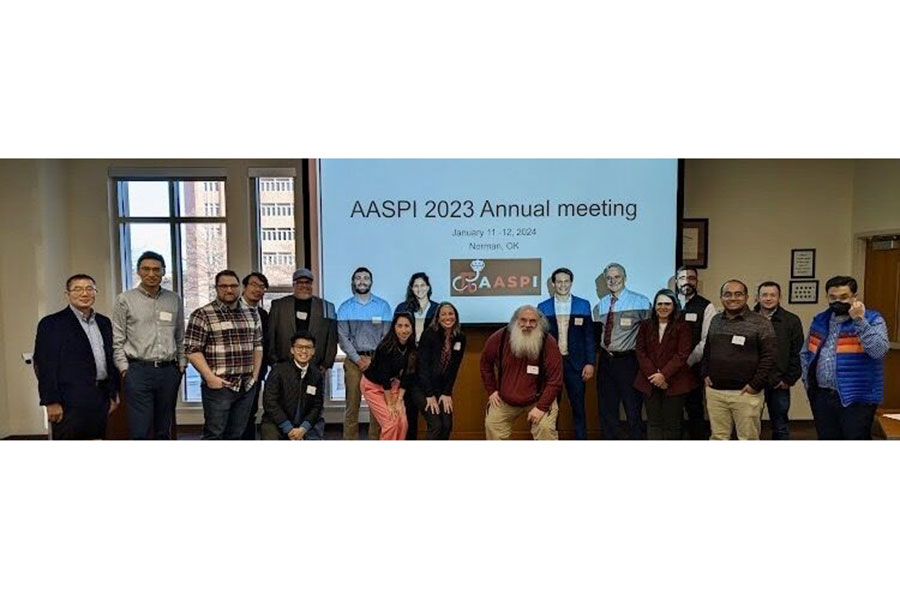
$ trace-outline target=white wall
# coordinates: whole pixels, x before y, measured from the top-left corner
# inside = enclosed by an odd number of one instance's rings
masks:
[[[854,234],[877,232],[887,232],[896,233],[900,232],[900,160],[855,160],[853,219],[853,230]]]
[[[709,217],[709,268],[700,272],[704,295],[721,308],[717,289],[728,278],[744,280],[753,294],[760,281],[771,280],[779,282],[787,294],[792,248],[817,248],[816,275],[822,285],[831,275],[851,272],[851,229],[854,165],[852,160],[689,160],[685,170],[685,217]],[[810,419],[811,415],[802,385],[798,384],[792,390],[791,418]],[[789,305],[784,298],[784,306],[799,316],[806,330],[813,316],[824,308],[824,290],[820,289],[820,305]]]

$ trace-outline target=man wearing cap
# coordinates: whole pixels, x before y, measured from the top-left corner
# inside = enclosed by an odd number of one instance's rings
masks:
[[[268,356],[271,365],[292,360],[291,341],[295,333],[309,333],[316,339],[315,353],[311,361],[323,374],[333,366],[337,350],[337,325],[335,308],[332,303],[313,295],[313,274],[308,268],[296,269],[293,275],[293,295],[274,300],[271,305],[269,317]]]

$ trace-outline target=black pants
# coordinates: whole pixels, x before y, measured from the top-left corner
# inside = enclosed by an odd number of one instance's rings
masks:
[[[710,437],[710,426],[704,415],[704,387],[700,372],[699,364],[691,368],[700,384],[698,387],[691,391],[685,396],[684,407],[687,417],[687,431],[690,439],[695,440],[708,440]]]
[[[259,407],[259,403],[262,387],[262,383],[260,380],[255,387],[256,391],[253,397],[251,404],[250,412],[245,430],[244,430],[240,439],[245,440],[257,440],[257,429],[256,418]]]
[[[109,402],[105,389],[96,389],[96,397],[86,402],[80,402],[75,405],[66,405],[63,409],[63,417],[61,421],[52,425],[52,440],[82,440],[105,439],[108,418]]]
[[[618,440],[619,410],[620,403],[624,405],[628,426],[630,439],[637,440],[644,438],[642,415],[643,394],[637,391],[633,386],[638,370],[636,354],[632,352],[610,357],[605,351],[601,350],[597,383],[601,431],[605,440]]]
[[[408,430],[405,440],[417,440],[418,426],[418,415],[423,414],[427,427],[426,440],[448,440],[451,434],[453,421],[452,413],[445,412],[440,407],[439,414],[434,414],[426,410],[426,397],[420,386],[416,385],[406,390],[404,398],[408,422]]]
[[[836,391],[824,388],[809,388],[810,402],[818,438],[822,440],[871,440],[871,431],[877,405],[865,403],[853,403],[846,407],[842,406],[839,395]]]
[[[666,396],[665,391],[655,387],[649,396],[645,396],[647,419],[647,439],[652,440],[682,440],[682,421],[686,395]]]

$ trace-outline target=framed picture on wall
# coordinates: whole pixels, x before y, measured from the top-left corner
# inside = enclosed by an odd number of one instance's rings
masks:
[[[791,280],[789,283],[789,304],[817,304],[819,297],[819,280]]]
[[[682,237],[682,254],[681,263],[687,266],[698,268],[708,268],[708,226],[709,220],[706,218],[697,218],[695,219],[682,219],[681,235]]]
[[[791,254],[791,279],[811,279],[815,278],[816,255],[816,249],[792,249]]]

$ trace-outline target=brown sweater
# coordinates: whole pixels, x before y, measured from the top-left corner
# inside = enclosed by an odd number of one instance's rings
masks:
[[[481,356],[480,365],[482,381],[489,396],[499,389],[500,398],[506,403],[512,406],[527,406],[536,402],[539,409],[547,413],[552,403],[561,391],[562,385],[562,358],[556,341],[548,334],[544,335],[543,362],[516,357],[511,352],[508,333],[501,353],[500,342],[504,329],[500,329],[489,337]],[[503,378],[498,387],[497,376],[497,365],[502,354]],[[538,390],[538,374],[542,374],[543,390]],[[528,373],[530,366],[533,373]]]

